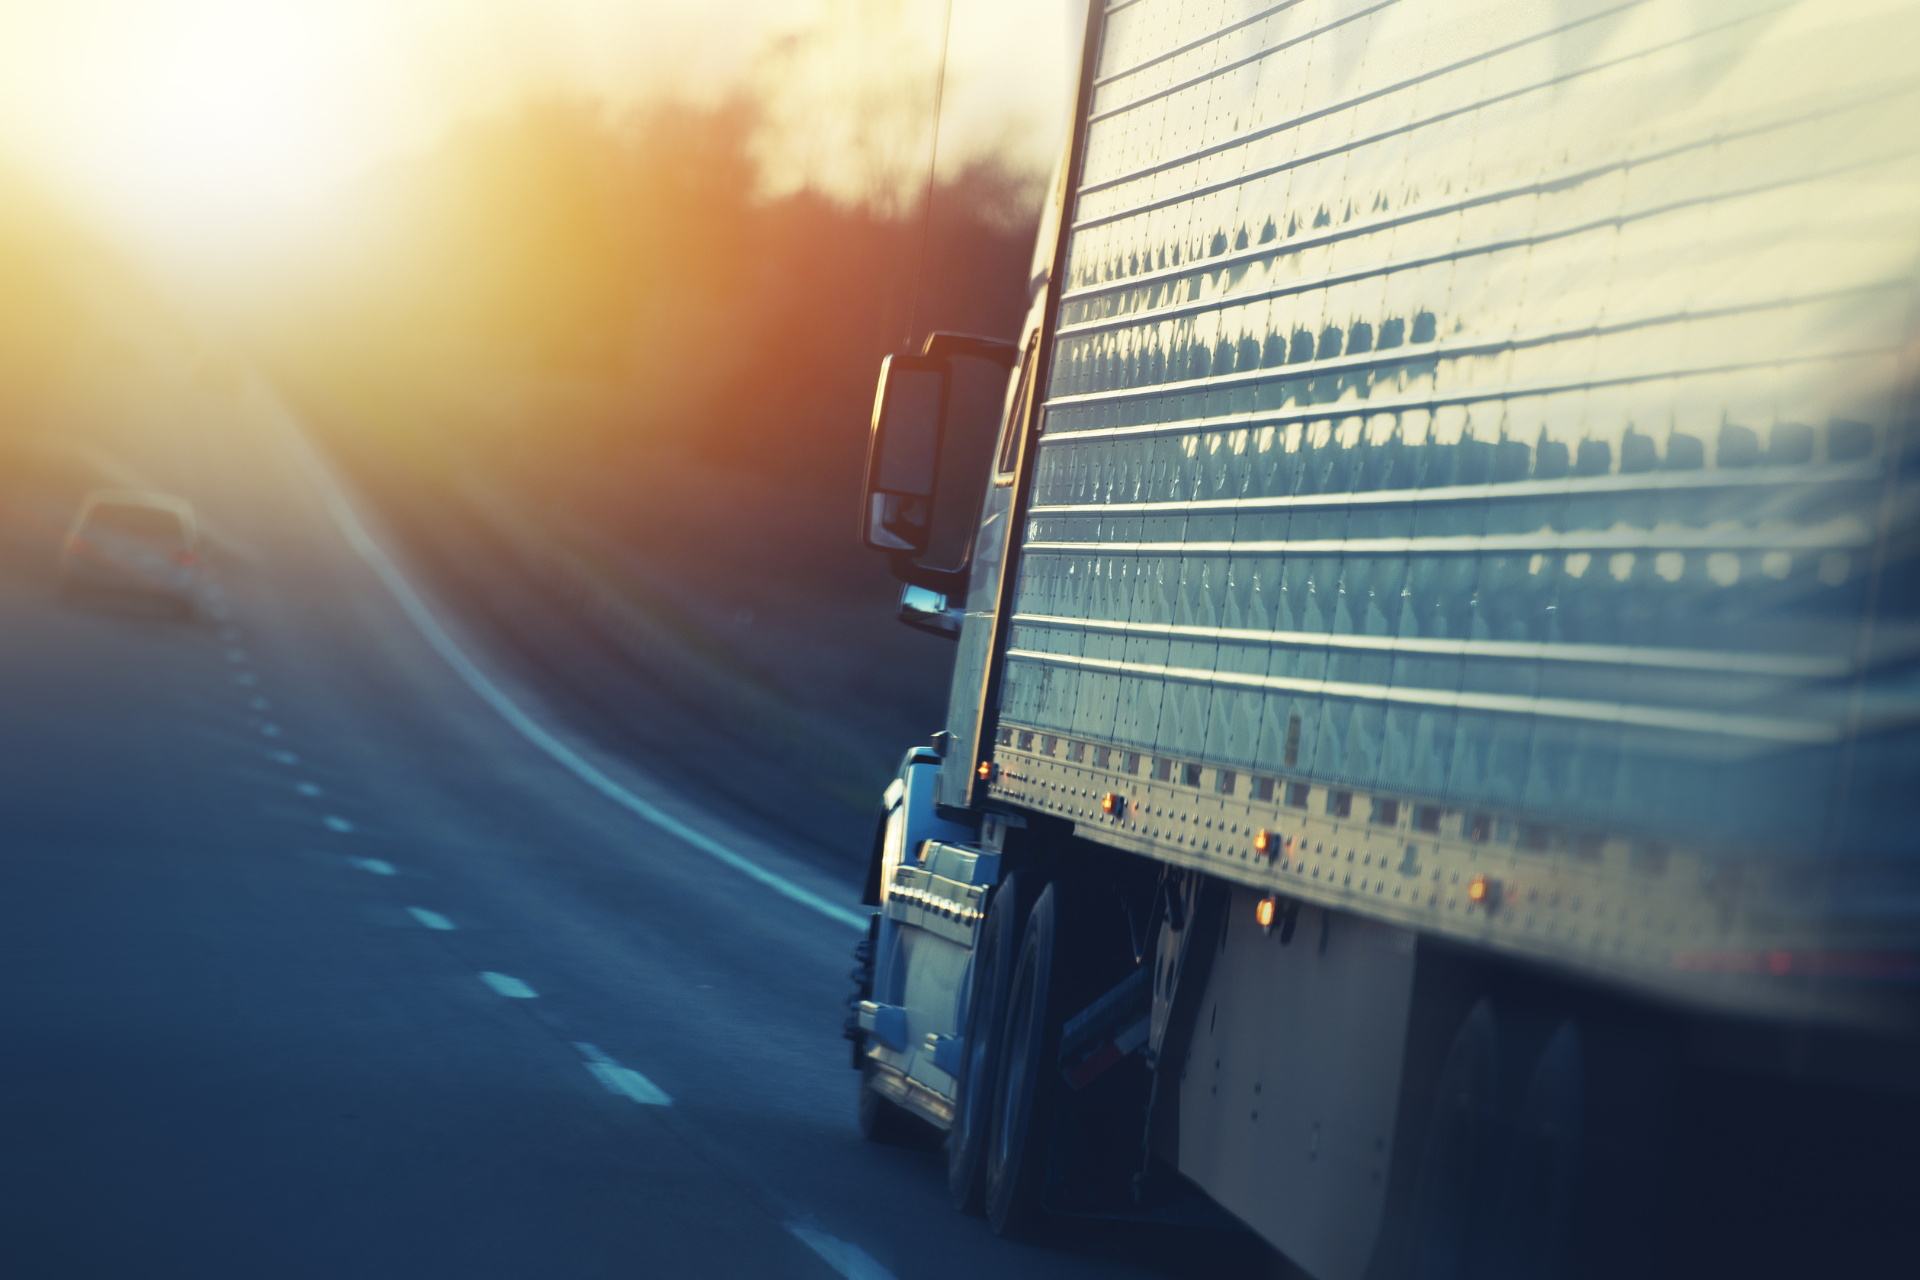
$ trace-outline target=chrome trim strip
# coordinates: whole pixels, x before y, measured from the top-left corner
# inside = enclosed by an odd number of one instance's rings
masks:
[[[1805,294],[1781,296],[1722,306],[1642,314],[1566,329],[1544,329],[1464,342],[1431,340],[1320,360],[1310,359],[1218,376],[1224,378],[1305,376],[1316,370],[1338,371],[1378,364],[1472,354],[1604,336],[1663,325],[1717,319],[1846,299],[1885,290],[1912,288],[1911,278],[1899,277]],[[1293,294],[1315,292],[1346,282],[1512,247],[1530,247],[1554,236],[1542,235],[1531,240],[1511,236],[1464,246],[1454,252],[1404,259],[1386,259],[1372,265],[1246,293],[1226,293],[1213,298],[1124,313],[1059,328],[1063,339],[1133,327],[1144,330],[1161,323]],[[1082,393],[1089,396],[1172,388],[1213,381],[1211,376]],[[1597,229],[1593,224],[1578,224],[1573,232]]]
[[[1042,439],[1087,439],[1179,434],[1208,427],[1216,429],[1328,419],[1340,419],[1524,396],[1550,395],[1614,385],[1723,374],[1753,369],[1899,355],[1906,349],[1900,342],[1811,354],[1782,355],[1688,367],[1672,367],[1519,383],[1505,383],[1373,400],[1346,399],[1297,408],[1229,414],[1131,426],[1061,430],[1046,426]],[[1200,393],[1236,385],[1243,375],[1235,374],[1185,387],[1181,384],[1167,384],[1145,389],[1086,393],[1046,401],[1044,410],[1106,400]],[[1287,380],[1267,370],[1251,371],[1244,379]]]
[[[1016,613],[1014,624],[1153,638],[1266,644],[1318,648],[1526,661],[1550,661],[1721,672],[1803,679],[1838,679],[1848,674],[1852,663],[1844,656],[1749,653],[1607,645],[1386,636],[1194,626]]]
[[[1569,497],[1698,489],[1865,483],[1881,480],[1884,470],[1878,462],[1649,472],[1415,489],[1377,490],[1215,499],[1037,505],[1030,508],[1029,516],[1076,517],[1211,515],[1291,509],[1315,509],[1361,506],[1425,505],[1543,497]],[[1077,437],[1071,432],[1055,440],[1063,445]]]
[[[1198,48],[1298,4],[1302,0],[1285,0],[1228,26],[1152,57],[1131,67],[1095,78],[1091,84],[1095,90]],[[1104,9],[1107,17],[1138,2],[1138,0],[1119,0]]]
[[[1841,741],[1841,726],[1820,722],[1518,695],[1505,695],[1240,673],[1010,649],[1006,658],[1106,673],[1266,691],[1289,692],[1358,700],[1577,720],[1796,744],[1823,745]]]
[[[1831,292],[1694,311],[1655,314],[1568,329],[1537,331],[1471,341],[1409,344],[1357,354],[1185,379],[1050,396],[1044,403],[1048,407],[1071,408],[1116,401],[1153,398],[1352,373],[1402,364],[1436,362],[1510,350],[1601,337],[1664,325],[1716,319],[1844,299],[1856,295],[1894,289],[1911,290],[1911,280],[1887,280]],[[1681,369],[1637,376],[1641,378],[1689,376],[1694,370]],[[1825,358],[1822,353],[1779,358],[1800,361]],[[1866,353],[1899,350],[1899,343],[1871,349]],[[1728,367],[1753,367],[1757,360]],[[1719,365],[1703,370],[1717,373]],[[1862,353],[1840,352],[1836,356]]]
[[[1425,69],[1417,75],[1304,112],[1288,120],[1078,188],[1074,195],[1083,197],[1155,175],[1339,113],[1518,50],[1644,5],[1648,0],[1631,0],[1444,65]],[[1582,76],[1589,75],[1704,38],[1730,28],[1766,17],[1790,5],[1777,3],[1767,9],[1747,13],[1717,25],[1698,29],[1681,38],[1642,48],[1618,58],[1588,64],[1571,73],[1559,75],[1421,119],[1382,136],[1457,115],[1471,113]],[[1240,174],[1228,185],[1237,185],[1266,174],[1262,171]],[[1350,141],[1327,155],[1353,149],[1373,139]],[[1197,189],[1170,199],[1187,200],[1199,193]],[[1076,231],[1093,222],[1073,224]]]
[[[1431,204],[1411,206],[1375,217],[1364,217],[1324,230],[1180,263],[1131,276],[1063,291],[1064,302],[1227,269],[1274,255],[1298,252],[1436,217],[1448,216],[1478,206],[1575,187],[1612,172],[1645,166],[1693,151],[1705,150],[1867,107],[1915,88],[1909,81],[1894,85],[1879,85],[1867,93],[1802,114],[1779,116],[1745,128],[1703,134],[1650,151],[1559,170],[1534,179]],[[1074,231],[1088,229],[1223,190],[1365,146],[1442,117],[1436,116],[1294,159],[1250,174],[1241,174],[1198,186],[1183,195],[1158,197],[1134,209],[1096,216],[1074,224]],[[1676,206],[1662,205],[1650,210],[1659,213]]]
[[[1820,526],[1781,530],[1724,530],[1705,529],[1573,531],[1509,535],[1460,535],[1450,536],[1240,541],[1026,541],[1022,551],[1093,554],[1220,555],[1441,555],[1543,551],[1734,550],[1825,550],[1863,548],[1873,544],[1873,531],[1858,519],[1843,517]]]
[[[1257,52],[1211,68],[1186,80],[1121,104],[1090,113],[1088,123],[1093,124],[1204,83],[1366,17],[1397,4],[1401,0],[1381,0],[1373,4]],[[1175,57],[1202,47],[1294,5],[1301,0],[1281,4],[1124,71],[1114,73],[1095,82],[1096,93],[1105,86]]]

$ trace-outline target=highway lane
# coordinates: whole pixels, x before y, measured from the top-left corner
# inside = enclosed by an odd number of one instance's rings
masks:
[[[0,1055],[0,1270],[17,1275],[881,1275],[1136,1275],[1182,1270],[1179,1240],[1083,1230],[1054,1250],[1007,1245],[947,1207],[939,1155],[863,1144],[852,1122],[853,1077],[839,1030],[853,928],[770,889],[612,804],[526,739],[447,664],[341,532],[262,401],[208,395],[177,384],[142,387],[63,431],[90,446],[88,465],[186,494],[219,534],[208,610],[187,626],[116,608],[62,606],[52,594],[53,532],[72,491],[17,485],[0,570],[1,953],[12,979]],[[451,637],[526,713],[615,783],[812,894],[854,910],[854,886],[569,733],[564,714],[416,580]]]

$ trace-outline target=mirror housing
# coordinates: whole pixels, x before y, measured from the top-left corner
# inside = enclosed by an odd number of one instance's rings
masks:
[[[950,605],[946,595],[925,587],[908,583],[903,587],[898,614],[899,621],[913,628],[950,639],[959,639],[965,612],[963,608]]]
[[[970,501],[966,476],[941,496],[942,465],[973,466],[973,453],[991,449],[998,419],[949,424],[955,381],[953,360],[963,358],[985,361],[1011,372],[1019,354],[1015,344],[977,335],[937,332],[928,335],[919,354],[895,354],[884,359],[874,403],[861,512],[861,540],[867,547],[888,553],[890,571],[903,582],[949,598],[963,598],[968,586],[970,551],[960,548],[956,563],[944,565],[922,563],[938,536],[950,539],[958,515],[969,521],[974,512],[956,513],[954,504]],[[945,604],[913,611],[917,615],[944,616]],[[910,623],[945,635],[944,628]],[[956,548],[947,547],[935,555],[952,555]]]
[[[884,359],[872,416],[861,533],[864,544],[872,549],[914,556],[928,550],[951,374],[946,360],[927,356],[893,355]]]

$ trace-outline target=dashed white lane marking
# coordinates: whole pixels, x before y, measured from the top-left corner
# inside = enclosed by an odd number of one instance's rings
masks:
[[[251,672],[242,672],[233,676],[234,684],[244,687],[253,687],[257,685],[257,676]]]
[[[260,731],[264,736],[271,737],[279,737],[282,733],[282,728],[278,724],[270,722],[260,725]]]
[[[323,794],[322,788],[311,782],[304,781],[297,784],[295,789],[298,794],[310,798],[317,798]]]
[[[374,541],[293,419],[276,401],[274,406],[300,465],[308,472],[343,536],[385,585],[425,639],[471,689],[524,738],[606,798],[676,838],[785,897],[845,926],[862,931],[868,928],[868,916],[843,907],[745,857],[623,787],[527,715],[459,647],[382,548]]]
[[[641,1073],[618,1063],[592,1044],[584,1042],[574,1042],[574,1046],[585,1058],[587,1068],[609,1092],[626,1097],[641,1105],[660,1106],[672,1106],[673,1099]]]
[[[452,921],[445,916],[424,908],[410,906],[406,909],[421,925],[431,930],[442,931],[452,931],[457,928]]]
[[[396,868],[390,863],[382,859],[370,858],[351,858],[350,863],[360,869],[376,875],[385,876],[393,876],[397,874]]]
[[[490,971],[479,974],[481,980],[499,995],[507,998],[520,999],[537,999],[537,993],[523,981],[508,975]]]
[[[282,750],[275,750],[266,752],[266,759],[287,766],[293,766],[299,764],[299,757],[292,753]]]
[[[891,1272],[857,1246],[839,1239],[812,1226],[797,1221],[786,1224],[789,1232],[808,1246],[840,1275],[848,1280],[895,1280]]]
[[[354,824],[345,818],[330,814],[323,817],[322,822],[329,830],[341,834],[351,834],[355,829]]]
[[[238,648],[230,648],[226,653],[226,660],[235,664],[245,664],[248,660],[248,656],[245,650]]]
[[[270,702],[266,697],[256,695],[249,699],[249,707],[254,710],[263,711],[270,709]]]

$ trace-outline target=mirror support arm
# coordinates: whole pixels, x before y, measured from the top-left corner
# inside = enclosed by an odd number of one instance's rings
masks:
[[[994,362],[1011,371],[1017,361],[1019,349],[1016,343],[984,336],[951,332],[937,331],[928,333],[923,345],[922,356],[938,358],[971,357]]]
[[[950,599],[964,602],[970,577],[970,566],[964,565],[956,570],[941,570],[918,565],[910,553],[892,551],[889,555],[889,568],[895,578],[905,583],[926,588],[946,596]]]

